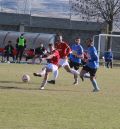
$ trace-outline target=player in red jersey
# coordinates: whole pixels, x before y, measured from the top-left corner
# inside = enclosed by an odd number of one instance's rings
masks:
[[[48,60],[49,58],[49,63],[43,68],[42,72],[38,73],[33,73],[35,77],[36,76],[40,76],[40,77],[44,75],[44,78],[40,87],[40,89],[44,89],[44,88],[47,83],[48,77],[50,72],[54,72],[53,73],[57,71],[58,71],[58,63],[60,56],[59,57],[59,52],[56,50],[55,49],[53,44],[49,44],[50,54],[46,57],[41,59],[44,60]]]
[[[70,68],[68,61],[68,55],[70,54],[71,50],[68,44],[62,40],[62,35],[56,35],[55,49],[59,51],[60,57],[59,62],[59,66],[57,67],[61,68],[59,67],[64,67],[66,71],[72,74],[77,76],[78,74],[79,76],[79,72],[75,70]],[[58,72],[57,70],[55,74],[54,72],[54,79],[49,81],[48,82],[48,83],[55,84],[55,80],[56,76],[58,76]]]

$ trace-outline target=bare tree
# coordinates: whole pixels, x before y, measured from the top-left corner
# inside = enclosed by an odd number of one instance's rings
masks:
[[[84,17],[84,19],[88,20],[95,19],[98,21],[100,20],[104,20],[107,24],[107,33],[110,34],[112,33],[113,27],[113,23],[114,21],[118,21],[120,17],[120,0],[70,0],[71,2],[71,7],[73,11],[78,13]],[[107,47],[108,50],[111,47],[110,38],[108,38]]]

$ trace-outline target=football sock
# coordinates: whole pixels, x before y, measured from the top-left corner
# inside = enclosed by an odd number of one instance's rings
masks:
[[[94,89],[99,90],[99,85],[98,87],[96,79],[92,79],[94,80],[91,80],[92,84],[94,88]]]
[[[53,72],[53,80],[56,80],[58,76],[59,72],[58,70],[57,70]]]

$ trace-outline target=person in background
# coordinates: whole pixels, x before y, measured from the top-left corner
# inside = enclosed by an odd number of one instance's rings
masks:
[[[108,68],[111,67],[112,69],[113,65],[113,54],[110,48],[109,50],[105,52],[103,57],[105,62],[105,66]]]
[[[78,71],[81,64],[81,57],[82,59],[84,55],[83,54],[83,48],[80,43],[81,43],[81,41],[79,37],[78,36],[75,40],[75,44],[74,42],[71,47],[72,52],[69,56],[69,63],[70,67],[76,69],[74,70]],[[72,84],[77,85],[78,83],[78,75],[74,75],[75,82]]]
[[[4,57],[7,57],[7,62],[9,62],[9,57],[12,57],[13,59],[13,63],[14,61],[14,56],[13,52],[14,48],[12,45],[12,42],[10,41],[7,42],[9,43],[5,46],[4,51]]]
[[[83,81],[85,80],[82,78],[86,77],[84,78],[90,78],[90,80],[92,83],[94,90],[93,88],[93,92],[98,92],[100,89],[97,83],[96,78],[96,74],[97,70],[99,67],[99,60],[96,48],[95,48],[91,39],[90,38],[86,40],[86,42],[88,49],[88,58],[86,63],[84,67],[83,65],[82,71],[81,69],[80,76]]]
[[[35,55],[33,59],[33,65],[35,63],[35,59],[38,58],[39,58],[41,64],[42,59],[41,61],[41,58],[45,55],[46,51],[46,50],[43,44],[41,43],[40,42],[40,46],[35,49]]]
[[[20,63],[21,60],[25,49],[26,47],[26,40],[23,35],[25,34],[21,34],[19,38],[17,39],[16,50],[17,48],[16,61]],[[19,61],[18,59],[19,56]]]

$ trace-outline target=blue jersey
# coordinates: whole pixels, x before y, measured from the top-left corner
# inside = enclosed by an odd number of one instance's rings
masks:
[[[113,58],[113,56],[112,52],[107,51],[107,52],[104,53],[104,55],[105,61],[110,60],[114,59]]]
[[[83,53],[83,47],[79,44],[73,44],[71,48],[72,51],[76,52],[77,55],[82,55]],[[76,56],[71,53],[70,56],[70,60],[77,63],[81,63],[81,59],[78,57],[74,57]]]
[[[87,64],[86,65],[91,68],[96,69],[99,67],[99,60],[96,48],[94,46],[90,46],[88,49],[88,57],[89,55],[88,59],[89,57]]]

